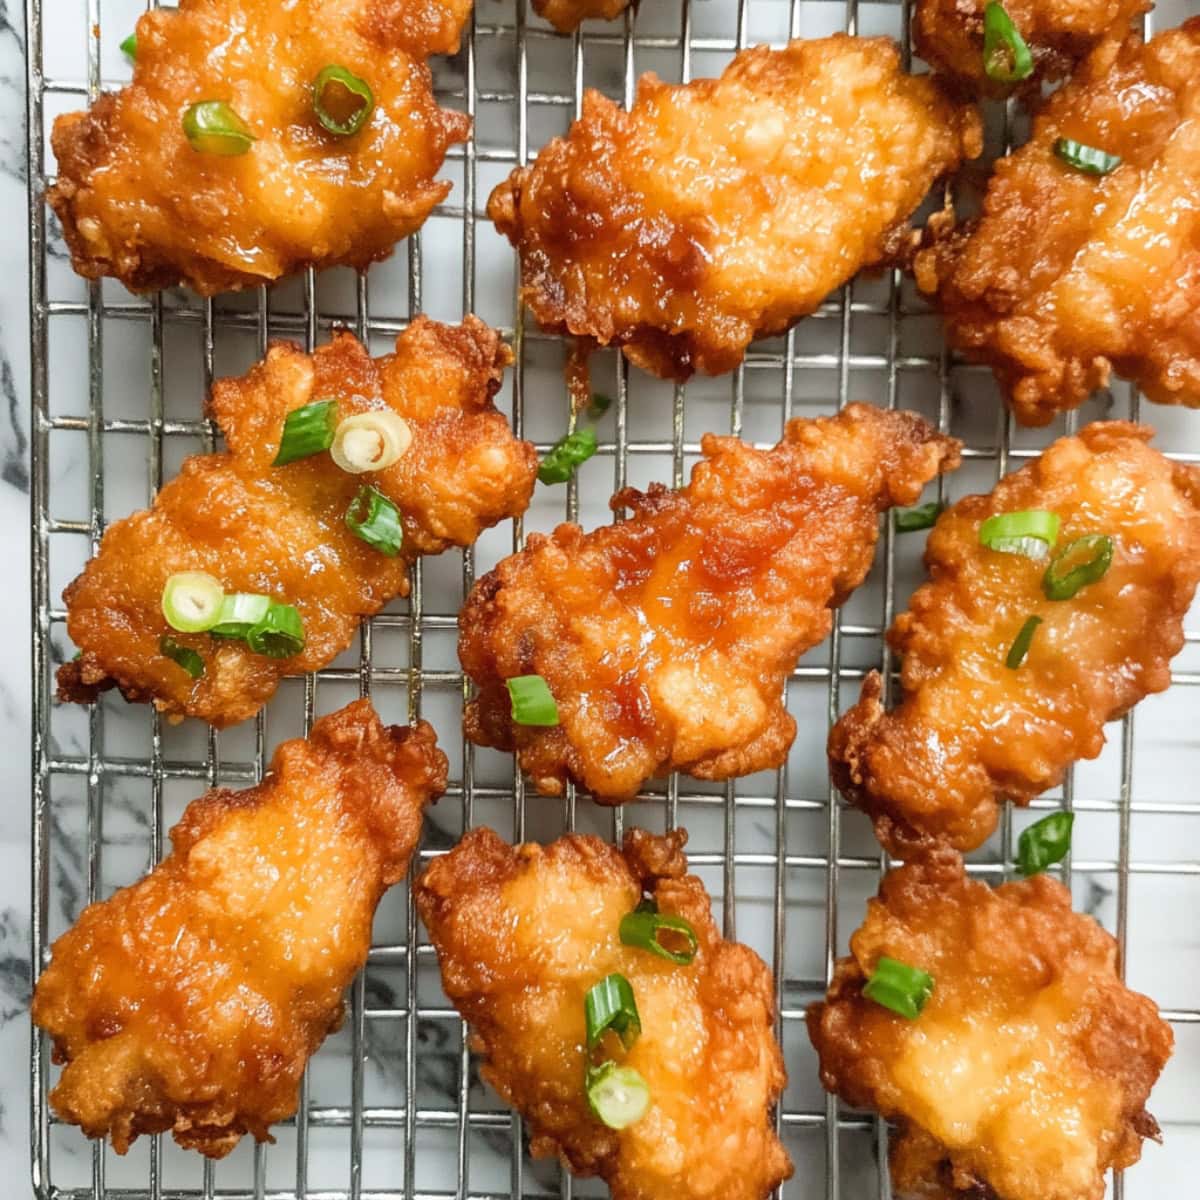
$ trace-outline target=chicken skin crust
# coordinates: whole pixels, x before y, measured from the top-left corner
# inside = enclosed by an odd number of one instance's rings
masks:
[[[847,799],[871,815],[879,841],[892,853],[907,860],[943,841],[963,850],[979,846],[994,830],[1004,798],[1022,805],[1060,782],[1071,763],[1098,756],[1104,744],[1103,724],[1123,715],[1144,697],[1169,687],[1171,659],[1184,643],[1182,623],[1200,578],[1200,468],[1173,463],[1147,445],[1153,430],[1123,422],[1100,422],[1052,444],[1041,457],[1000,482],[991,494],[966,497],[941,516],[930,535],[925,558],[930,576],[889,630],[888,643],[902,659],[902,701],[889,713],[880,705],[881,681],[874,673],[864,683],[862,697],[830,731],[829,753],[834,780]],[[1108,572],[1067,600],[1048,600],[1041,585],[1047,563],[981,546],[980,526],[990,515],[1048,509],[1062,520],[1055,553],[1082,536],[1104,534],[1114,542]],[[1006,666],[1008,651],[1031,615],[1043,619],[1019,668]]]
[[[374,910],[385,890],[403,878],[420,832],[423,808],[445,789],[447,764],[429,725],[383,727],[366,699],[316,721],[309,737],[281,744],[262,783],[244,792],[216,788],[190,804],[171,833],[173,851],[147,877],[84,910],[75,926],[54,943],[50,964],[36,985],[31,1017],[54,1041],[54,1061],[67,1064],[49,1099],[56,1113],[92,1137],[108,1137],[121,1155],[138,1135],[171,1131],[178,1144],[217,1159],[229,1153],[244,1133],[273,1142],[268,1126],[296,1112],[302,1074],[310,1056],[342,1020],[344,991],[367,958]]]
[[[533,6],[538,15],[545,19],[560,33],[571,33],[587,19],[615,20],[630,6],[631,0],[533,0]]]
[[[629,520],[585,533],[575,524],[562,524],[549,536],[531,535],[526,546],[477,582],[460,616],[459,658],[479,692],[466,706],[466,735],[479,744],[514,751],[542,794],[558,795],[569,778],[606,804],[631,800],[647,780],[677,770],[716,781],[779,766],[795,737],[795,722],[784,706],[784,685],[800,654],[827,637],[835,608],[861,583],[872,563],[881,510],[914,501],[927,481],[959,464],[959,442],[938,434],[916,415],[854,404],[832,418],[792,420],[778,446],[763,452],[734,438],[706,435],[690,484],[676,492],[655,484],[645,493],[626,488],[612,499],[613,511],[629,510]],[[539,728],[513,722],[506,679],[532,674],[542,675],[558,705],[559,725]]]
[[[450,190],[451,182],[435,179],[449,147],[466,139],[471,127],[467,115],[438,108],[426,59],[430,53],[454,53],[471,6],[469,0],[181,0],[178,8],[153,9],[139,18],[133,81],[119,92],[103,94],[87,111],[60,115],[51,135],[59,175],[47,198],[62,224],[76,272],[90,279],[114,276],[133,292],[145,292],[185,282],[202,296],[263,284],[310,266],[367,268],[415,230]],[[338,137],[320,125],[313,107],[313,80],[330,64],[344,67],[369,85],[375,103],[360,132]],[[256,139],[245,153],[231,156],[194,150],[184,132],[183,117],[193,103],[220,100],[230,105]],[[333,91],[326,107],[343,121]]]
[[[892,1142],[890,1174],[899,1200],[1103,1200],[1106,1172],[1138,1161],[1144,1137],[1158,1140],[1158,1126],[1143,1106],[1173,1047],[1173,1033],[1151,1000],[1126,988],[1118,975],[1118,943],[1090,917],[1072,912],[1069,890],[1045,875],[992,888],[967,878],[958,855],[945,851],[937,859],[889,871],[850,943],[851,956],[838,961],[827,998],[809,1008],[806,1020],[825,1088],[855,1107],[874,1110],[900,1127]],[[883,955],[920,969],[934,977],[933,995],[915,1020],[907,1020],[864,996],[863,987]]]
[[[684,380],[697,370],[716,375],[736,368],[753,338],[783,332],[864,267],[899,257],[911,241],[908,220],[936,179],[980,151],[980,123],[975,108],[953,104],[931,78],[905,75],[893,41],[840,36],[792,43],[780,51],[760,46],[739,53],[720,77],[676,86],[645,74],[629,113],[595,91],[585,93],[582,118],[542,150],[532,167],[517,169],[490,197],[487,214],[520,252],[523,299],[543,327],[579,338],[582,352],[594,345],[620,344],[630,361],[664,378]]]
[[[975,93],[1004,97],[1016,86],[1027,92],[1043,81],[1055,81],[1068,77],[1076,65],[1101,45],[1110,57],[1133,29],[1134,19],[1152,7],[1150,0],[1004,0],[1005,11],[1024,40],[1033,58],[1033,72],[1018,85],[995,81],[986,74],[984,54],[984,12],[989,0],[917,0],[913,16],[913,39],[915,51],[938,73],[955,78]]]
[[[1200,119],[1200,18],[1145,43],[1130,37],[1115,56],[1098,49],[1067,85],[1054,94],[1034,122],[1031,141],[996,165],[979,218],[947,233],[948,214],[931,223],[933,242],[916,255],[914,266],[919,287],[937,297],[950,343],[972,361],[989,364],[1020,423],[1045,426],[1060,411],[1075,408],[1114,373],[1137,384],[1149,399],[1164,404],[1200,406]],[[1112,172],[1100,178],[1069,165],[1053,149],[1058,138],[1068,138],[1122,158]]]
[[[229,452],[190,457],[152,507],[115,523],[104,535],[98,553],[65,591],[68,633],[82,654],[57,672],[59,699],[87,703],[106,687],[118,686],[129,701],[151,701],[164,714],[197,716],[220,728],[250,717],[272,696],[282,677],[320,669],[351,643],[361,621],[409,590],[408,567],[415,557],[473,543],[482,529],[525,511],[535,482],[538,457],[532,445],[515,439],[505,417],[492,402],[512,353],[491,329],[471,316],[459,327],[417,318],[397,340],[395,353],[373,360],[357,340],[344,332],[308,356],[291,343],[276,343],[249,374],[215,383],[210,408],[227,441]],[[173,573],[208,571],[230,592],[266,593],[299,609],[306,638],[302,652],[281,660],[255,654],[244,641],[173,631],[160,608],[164,584]],[[337,418],[386,407],[404,416],[412,435],[411,446],[390,468],[362,475],[343,473],[325,453],[273,468],[287,413],[327,398],[337,400]],[[389,558],[351,533],[344,516],[365,483],[385,494],[398,508],[404,532],[401,553]],[[196,680],[159,649],[164,634],[201,654],[205,672]]]
[[[773,1033],[775,1016],[771,972],[750,947],[723,940],[712,918],[709,899],[699,878],[687,873],[684,830],[659,837],[640,830],[627,831],[621,851],[591,836],[567,835],[551,844],[510,846],[489,829],[477,827],[450,853],[435,860],[414,885],[415,902],[439,957],[444,991],[471,1027],[470,1048],[482,1058],[481,1075],[527,1122],[534,1157],[556,1156],[578,1175],[601,1175],[617,1200],[763,1200],[793,1169],[772,1125],[770,1110],[787,1082],[782,1055]],[[631,984],[643,1028],[622,1063],[638,1071],[649,1088],[650,1104],[642,1118],[618,1132],[592,1114],[585,1091],[585,996],[592,986],[615,971]],[[619,924],[647,896],[662,913],[683,917],[695,931],[699,947],[691,964],[679,965],[619,941]]]

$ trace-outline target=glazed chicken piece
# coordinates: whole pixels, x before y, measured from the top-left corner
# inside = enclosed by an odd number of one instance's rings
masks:
[[[1120,717],[1145,696],[1168,688],[1170,659],[1184,644],[1182,624],[1200,577],[1200,468],[1171,462],[1148,445],[1153,430],[1122,422],[1099,422],[1053,444],[1041,457],[1000,482],[991,494],[964,498],[941,516],[929,537],[926,559],[930,577],[889,631],[888,642],[902,659],[902,700],[890,713],[882,710],[878,674],[867,678],[860,701],[840,718],[829,739],[833,778],[848,800],[871,814],[877,836],[889,852],[906,859],[927,852],[936,842],[970,850],[993,832],[1004,798],[1023,804],[1060,782],[1071,763],[1096,757],[1104,746],[1104,723]],[[1065,600],[1049,600],[1042,584],[1048,563],[981,545],[980,525],[992,515],[1044,509],[1061,520],[1055,555],[1083,536],[1102,535],[1112,539],[1112,561],[1104,575]],[[1020,666],[1006,665],[1010,650],[1028,619],[1042,618]]]
[[[251,716],[271,697],[283,677],[324,667],[351,643],[360,621],[409,591],[408,567],[415,557],[473,543],[481,530],[525,510],[535,481],[537,457],[532,445],[517,440],[492,400],[512,353],[486,325],[471,316],[459,327],[417,318],[397,340],[395,353],[373,360],[356,339],[344,332],[309,356],[290,343],[277,343],[247,375],[215,384],[210,409],[228,441],[229,452],[190,457],[151,508],[116,523],[104,534],[98,554],[66,590],[67,630],[82,655],[58,670],[59,699],[89,702],[104,688],[117,686],[130,701],[152,701],[164,714],[197,716],[221,728]],[[300,610],[305,647],[290,658],[272,658],[253,652],[245,641],[171,630],[160,607],[164,585],[173,573],[207,571],[229,592],[265,593]],[[327,452],[273,467],[288,413],[325,398],[336,400],[337,418],[388,407],[406,420],[412,444],[392,466],[360,476],[342,471]],[[361,487],[368,482],[398,507],[404,539],[398,556],[389,558],[351,532],[345,516]],[[164,634],[202,656],[204,673],[195,679],[159,647]]]
[[[58,1116],[96,1138],[107,1136],[121,1155],[138,1135],[171,1131],[179,1144],[218,1159],[229,1153],[244,1133],[272,1142],[269,1126],[294,1114],[307,1060],[342,1020],[344,991],[367,958],[374,911],[385,889],[403,878],[419,835],[423,808],[445,790],[447,763],[428,724],[384,728],[365,699],[317,721],[308,737],[281,744],[262,783],[241,793],[217,787],[190,804],[172,833],[172,853],[143,880],[84,910],[75,926],[54,943],[50,965],[36,983],[32,1019],[53,1038],[55,1062],[67,1064],[49,1100]]]
[[[622,852],[592,836],[566,835],[547,847],[530,844],[512,848],[488,829],[476,828],[450,853],[435,860],[414,886],[415,901],[438,954],[444,990],[471,1028],[470,1048],[482,1058],[481,1075],[527,1122],[534,1157],[557,1156],[578,1175],[601,1175],[615,1200],[763,1200],[793,1169],[772,1125],[770,1110],[786,1083],[782,1054],[775,1039],[772,980],[766,965],[749,947],[721,939],[702,882],[687,872],[683,830],[659,838],[638,829],[626,832]],[[591,1110],[585,1088],[585,996],[596,983],[616,971],[629,981],[642,1029],[620,1064],[639,1072],[650,1094],[644,1115],[622,1129],[611,1128]],[[694,959],[682,966],[620,941],[619,926],[645,897],[655,902],[659,913],[682,918],[692,926],[697,942]]]
[[[992,888],[967,878],[957,855],[946,851],[939,858],[889,871],[862,927],[850,939],[851,956],[838,961],[828,997],[808,1010],[808,1026],[825,1087],[855,1107],[874,1110],[899,1127],[892,1140],[891,1171],[896,1200],[1103,1200],[1106,1172],[1136,1163],[1145,1138],[1159,1139],[1158,1128],[1144,1104],[1173,1047],[1173,1034],[1151,1000],[1126,988],[1118,975],[1118,944],[1090,917],[1072,912],[1069,890],[1045,875]],[[909,1020],[863,995],[883,956],[923,971],[934,978],[931,997],[915,1019]]]
[[[907,221],[936,179],[980,151],[980,125],[976,109],[951,103],[932,79],[903,74],[894,42],[841,36],[793,43],[779,51],[762,46],[740,52],[720,77],[677,86],[644,75],[630,113],[594,91],[585,95],[581,120],[492,192],[487,214],[520,252],[523,299],[545,329],[575,336],[582,354],[595,345],[621,345],[630,361],[665,378],[684,380],[696,370],[715,375],[736,368],[753,338],[783,332],[863,267],[900,259],[913,241]],[[586,393],[585,371],[572,372],[577,397]]]
[[[948,215],[933,223],[933,243],[916,255],[915,268],[919,287],[937,297],[950,343],[970,360],[990,365],[1018,420],[1026,425],[1047,425],[1059,411],[1075,408],[1115,374],[1132,381],[1156,403],[1200,406],[1200,118],[1200,18],[1145,43],[1133,36],[1115,55],[1098,49],[1068,84],[1054,94],[1035,121],[1030,142],[995,166],[981,217],[947,233]],[[1061,138],[1119,158],[1121,163],[1102,176],[1075,167],[1055,150]]]
[[[563,524],[551,536],[531,535],[526,546],[476,583],[460,616],[459,658],[478,690],[465,712],[466,735],[479,744],[514,751],[542,794],[560,794],[569,778],[607,804],[630,800],[647,780],[677,769],[704,779],[726,779],[781,765],[795,735],[795,723],[784,707],[784,684],[801,653],[827,637],[834,608],[862,582],[873,560],[880,512],[892,505],[912,503],[929,480],[959,464],[958,446],[913,415],[855,404],[832,418],[792,420],[778,446],[762,452],[732,437],[705,436],[690,485],[676,492],[655,484],[645,494],[628,488],[612,499],[613,511],[629,510],[631,519],[584,534],[577,525]],[[537,727],[514,722],[506,680],[525,675],[541,675],[558,705],[558,726]]]
[[[469,117],[437,107],[426,56],[456,52],[470,0],[181,0],[177,8],[155,8],[141,16],[136,27],[136,58],[131,85],[100,97],[89,110],[59,116],[51,137],[59,174],[47,197],[62,223],[76,272],[90,279],[114,276],[133,291],[149,291],[184,282],[203,296],[270,282],[309,266],[362,268],[389,255],[396,243],[418,229],[452,184],[436,178],[449,147],[468,138]],[[313,83],[329,65],[347,70],[370,88],[372,107],[357,133],[333,133],[317,118]],[[197,149],[185,133],[185,119],[192,104],[223,101],[250,137],[219,138],[218,149]],[[336,82],[321,92],[322,107],[336,126],[352,129],[362,103]]]
[[[571,33],[587,19],[613,20],[620,16],[630,4],[631,0],[533,0],[533,6],[538,15],[544,18],[560,33]]]

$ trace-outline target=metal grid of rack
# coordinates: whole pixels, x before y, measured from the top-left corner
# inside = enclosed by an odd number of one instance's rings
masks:
[[[802,659],[787,688],[802,731],[786,768],[715,788],[674,777],[627,810],[599,810],[585,797],[550,802],[530,795],[510,762],[464,745],[457,717],[466,687],[452,652],[456,607],[478,572],[564,513],[563,493],[540,497],[528,516],[467,552],[416,567],[411,598],[365,624],[354,649],[320,674],[298,682],[247,728],[229,733],[168,728],[149,712],[106,699],[89,710],[63,710],[51,701],[52,666],[68,653],[57,591],[95,547],[107,521],[145,502],[185,453],[215,442],[196,400],[216,376],[242,369],[277,335],[314,346],[338,323],[378,345],[422,308],[448,319],[475,310],[506,330],[518,355],[506,397],[516,430],[547,448],[568,418],[559,345],[527,327],[516,305],[511,254],[483,217],[487,188],[578,113],[585,84],[629,100],[644,68],[681,80],[715,72],[740,46],[832,31],[907,33],[908,5],[836,0],[687,0],[563,39],[516,4],[481,0],[457,58],[434,65],[442,100],[476,117],[476,133],[446,164],[455,189],[424,230],[367,278],[305,279],[251,296],[200,302],[180,292],[143,299],[71,277],[41,197],[54,164],[45,141],[52,115],[121,82],[116,47],[138,10],[131,0],[27,0],[31,258],[33,606],[34,637],[33,952],[36,967],[66,920],[159,860],[172,817],[206,785],[255,782],[272,747],[355,693],[370,694],[387,718],[431,717],[453,761],[451,786],[427,827],[422,862],[482,820],[516,839],[583,827],[619,838],[625,823],[690,827],[692,861],[708,881],[727,933],[751,941],[773,967],[781,1035],[792,1080],[776,1118],[798,1169],[784,1196],[887,1197],[886,1128],[820,1094],[803,1031],[803,1006],[819,993],[886,864],[862,824],[830,791],[822,756],[825,729],[873,665],[891,666],[881,635],[918,574],[918,549],[886,529],[873,581],[841,613],[829,640]],[[43,1039],[32,1040],[32,1176],[38,1197],[307,1197],[313,1200],[602,1194],[603,1189],[527,1159],[520,1123],[478,1084],[458,1018],[439,991],[432,955],[401,886],[385,901],[368,967],[352,985],[346,1027],[313,1061],[297,1114],[272,1146],[244,1146],[219,1166],[180,1153],[164,1138],[147,1139],[125,1160],[56,1123],[45,1101],[52,1070]],[[616,355],[599,359],[616,395],[597,456],[565,490],[565,517],[596,523],[611,489],[656,478],[681,482],[707,428],[771,443],[788,417],[826,411],[853,398],[918,408],[967,442],[965,470],[943,485],[953,495],[983,487],[1082,418],[1031,438],[1004,417],[985,375],[948,359],[925,308],[897,273],[846,288],[785,337],[757,346],[734,376],[670,389],[627,371]],[[1200,822],[1200,803],[1135,784],[1135,719],[1115,729],[1099,768],[1034,806],[1039,811],[1065,804],[1093,816],[1102,834],[1063,868],[1126,947],[1135,881],[1164,878],[1180,890],[1200,881],[1200,847],[1182,838],[1167,858],[1133,855],[1133,826],[1166,821],[1191,833]],[[1007,813],[996,841],[974,857],[971,869],[996,879],[1006,874],[1020,817]],[[1185,712],[1200,682],[1200,632],[1193,630],[1174,676],[1175,711]],[[1185,986],[1165,1012],[1178,1032],[1200,1025],[1200,982]],[[1163,436],[1168,450],[1200,460],[1198,429],[1179,421]],[[1180,1178],[1198,1117],[1183,1104],[1167,1132],[1181,1131]],[[1200,765],[1195,744],[1165,768],[1176,778]],[[1137,417],[1139,400],[1119,392],[1103,402]],[[992,140],[1004,144],[1014,129],[1008,112]],[[1200,1045],[1181,1047],[1193,1070],[1200,1065]]]

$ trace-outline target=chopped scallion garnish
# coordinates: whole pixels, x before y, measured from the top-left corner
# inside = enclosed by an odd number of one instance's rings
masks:
[[[1084,173],[1100,176],[1107,175],[1117,168],[1122,161],[1121,157],[1071,139],[1060,137],[1055,142],[1053,148],[1055,154],[1070,166]]]
[[[120,44],[120,49],[130,61],[136,61],[137,51],[137,40],[136,33],[130,33]]]
[[[1070,850],[1074,813],[1062,811],[1053,813],[1039,820],[1022,831],[1019,837],[1017,859],[1019,872],[1026,877],[1036,875],[1062,860]]]
[[[172,628],[181,632],[202,632],[210,629],[219,619],[219,614],[225,597],[222,585],[209,573],[197,571],[186,571],[173,574],[167,580],[162,593],[161,606],[164,617]]]
[[[256,139],[248,127],[227,102],[214,100],[208,100],[191,105],[186,111],[183,118],[183,130],[193,150],[198,152],[222,156],[237,156],[247,153]]]
[[[627,979],[619,973],[612,973],[591,987],[585,997],[585,1011],[587,1038],[589,1050],[599,1044],[605,1033],[610,1031],[617,1035],[626,1050],[632,1047],[641,1031],[640,1018],[632,988]]]
[[[1109,535],[1091,534],[1074,540],[1055,556],[1045,571],[1042,582],[1043,593],[1050,599],[1058,601],[1071,599],[1085,586],[1101,579],[1108,572],[1114,553],[1114,541]]]
[[[1029,617],[1024,623],[1013,642],[1007,654],[1005,661],[1006,667],[1014,670],[1021,666],[1028,652],[1037,628],[1044,619],[1035,615]]]
[[[302,620],[298,611],[294,606],[273,601],[264,617],[247,632],[245,639],[251,651],[268,657],[280,659],[294,656],[303,650],[305,642]]]
[[[924,971],[883,955],[877,962],[875,969],[863,989],[863,994],[869,999],[910,1020],[916,1019],[933,993],[934,979]]]
[[[1056,542],[1060,526],[1060,517],[1055,513],[1044,510],[1024,510],[993,515],[985,520],[980,527],[979,540],[982,545],[995,551],[1037,559],[1044,558]]]
[[[374,106],[373,91],[366,82],[341,65],[331,64],[323,68],[316,77],[312,86],[312,101],[315,114],[322,127],[336,136],[350,136],[357,133],[369,118]]]
[[[545,484],[555,484],[567,482],[577,467],[595,454],[597,449],[597,440],[595,432],[591,427],[585,426],[566,435],[555,444],[547,454],[539,467],[538,479]]]
[[[356,414],[342,420],[338,425],[330,447],[331,456],[338,467],[347,473],[358,474],[382,470],[394,464],[411,446],[413,439],[412,431],[405,419],[391,409],[380,409]]]
[[[198,678],[204,674],[204,663],[202,658],[195,650],[181,644],[169,635],[164,635],[160,638],[159,647],[161,653],[186,671],[192,679]]]
[[[377,489],[365,484],[356,495],[345,515],[346,524],[354,535],[388,557],[395,557],[402,547],[403,533],[399,511],[393,502]]]
[[[646,950],[680,966],[690,964],[694,958],[698,947],[698,938],[692,925],[683,917],[658,913],[652,901],[649,905],[640,904],[636,910],[623,916],[619,926],[619,937],[623,944]],[[677,935],[686,945],[682,948],[674,950],[660,940],[663,932]]]
[[[587,411],[588,417],[593,420],[599,420],[607,413],[613,402],[612,397],[601,393],[593,393]]]
[[[941,502],[934,501],[913,508],[895,511],[893,515],[893,523],[896,533],[904,533],[918,531],[930,528],[934,525],[944,506]]]
[[[641,1075],[631,1067],[619,1066],[610,1060],[597,1067],[588,1065],[585,1078],[585,1088],[589,1106],[596,1117],[609,1128],[619,1130],[628,1127],[644,1115],[650,1103],[649,1089]]]
[[[279,448],[271,465],[281,466],[316,454],[329,449],[334,439],[334,418],[336,414],[336,401],[331,399],[313,402],[289,412],[285,420]]]
[[[517,724],[529,726],[555,726],[559,724],[559,716],[556,703],[545,680],[539,674],[508,678],[506,685],[510,695],[512,720]]]
[[[261,594],[235,593],[224,596],[216,622],[208,628],[213,636],[244,640],[251,630],[265,618],[273,602],[269,596]]]
[[[988,78],[996,82],[1013,83],[1026,79],[1032,72],[1034,67],[1033,58],[1028,46],[1002,4],[991,0],[984,9],[984,37],[983,58],[984,68]]]

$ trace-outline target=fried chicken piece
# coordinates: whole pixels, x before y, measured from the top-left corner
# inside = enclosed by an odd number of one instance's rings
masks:
[[[1111,58],[1121,41],[1132,33],[1135,19],[1152,7],[1150,0],[1004,0],[1004,9],[1029,48],[1033,61],[1033,72],[1020,87],[1030,94],[1042,82],[1067,78],[1077,64],[1100,45]],[[1014,86],[991,79],[986,73],[984,54],[984,11],[989,0],[918,0],[913,15],[913,41],[916,52],[938,72],[954,78],[972,91],[994,96],[1005,96]]]
[[[532,445],[517,440],[492,400],[512,355],[497,334],[473,316],[457,327],[418,317],[397,340],[395,353],[373,360],[357,340],[344,332],[309,356],[290,343],[277,343],[247,375],[215,383],[210,410],[227,438],[230,452],[190,457],[151,508],[120,521],[106,531],[98,553],[65,591],[68,632],[82,656],[58,669],[59,699],[90,703],[100,690],[116,685],[130,701],[151,701],[165,714],[197,716],[220,728],[252,716],[275,691],[281,678],[322,668],[351,643],[360,621],[409,591],[408,566],[415,557],[473,543],[482,529],[525,511],[534,485],[538,460]],[[171,631],[161,611],[162,586],[173,573],[208,571],[230,592],[264,592],[299,609],[307,642],[299,655],[279,660],[251,652],[246,642]],[[317,400],[336,398],[338,418],[386,406],[405,417],[413,438],[410,448],[391,467],[365,475],[345,474],[326,453],[273,468],[287,413]],[[367,481],[391,499],[400,511],[404,542],[399,557],[388,558],[349,531],[344,514]],[[205,673],[197,680],[159,650],[166,634],[202,655]]]
[[[900,1126],[892,1143],[891,1172],[897,1200],[1103,1200],[1105,1172],[1137,1162],[1144,1137],[1158,1139],[1158,1126],[1143,1106],[1173,1047],[1173,1033],[1150,999],[1126,988],[1118,974],[1117,942],[1090,917],[1072,912],[1069,890],[1045,875],[992,888],[966,877],[959,856],[945,851],[934,860],[889,871],[850,945],[851,956],[838,961],[827,999],[810,1007],[806,1018],[825,1087],[856,1107],[872,1109]],[[934,977],[933,995],[915,1020],[909,1021],[863,996],[863,987],[882,955],[923,970]]]
[[[269,282],[307,267],[366,266],[390,255],[395,244],[416,230],[452,187],[436,178],[448,148],[469,136],[469,117],[437,107],[426,57],[456,52],[471,0],[181,0],[178,8],[153,9],[139,18],[133,82],[118,92],[103,95],[87,110],[58,117],[51,137],[59,175],[47,198],[62,223],[76,272],[90,279],[113,275],[133,291],[149,291],[183,282],[203,296]],[[324,129],[314,114],[312,86],[319,72],[330,64],[344,67],[370,85],[375,106],[359,133],[340,137]],[[196,151],[184,135],[183,116],[193,103],[211,100],[228,102],[256,138],[248,152],[234,157]],[[329,109],[341,101],[330,88]]]
[[[749,947],[723,940],[712,918],[709,899],[699,878],[687,873],[684,830],[658,837],[637,829],[626,832],[622,852],[592,836],[567,835],[546,847],[528,843],[513,849],[488,828],[475,828],[449,854],[435,860],[413,886],[416,904],[438,954],[444,990],[471,1027],[470,1048],[482,1057],[481,1074],[528,1123],[534,1157],[557,1156],[578,1175],[601,1175],[615,1200],[763,1200],[793,1169],[773,1127],[769,1112],[787,1082],[782,1055],[775,1038],[772,981],[767,967]],[[592,1115],[585,1091],[585,994],[613,971],[624,975],[632,987],[643,1030],[622,1063],[638,1071],[649,1088],[650,1106],[640,1119],[619,1132]],[[645,896],[654,899],[661,913],[683,917],[694,928],[699,947],[690,965],[677,965],[618,940],[619,923]]]
[[[859,702],[839,719],[829,738],[832,777],[847,799],[871,815],[879,841],[893,854],[906,858],[925,853],[938,841],[966,850],[980,845],[995,828],[1003,799],[1022,804],[1059,783],[1072,762],[1097,757],[1104,743],[1103,723],[1122,716],[1146,695],[1168,688],[1170,660],[1184,642],[1182,625],[1200,576],[1200,468],[1173,463],[1147,445],[1153,430],[1123,422],[1097,422],[1051,445],[1041,457],[1000,482],[990,495],[965,497],[940,517],[929,538],[925,561],[931,576],[887,634],[889,643],[903,659],[901,703],[890,712],[882,710],[878,674],[867,677]],[[1041,588],[1047,563],[981,546],[979,527],[991,514],[1046,509],[1062,518],[1055,553],[1086,534],[1111,536],[1114,554],[1108,572],[1067,600],[1049,601]],[[1005,665],[1008,651],[1028,618],[1042,618],[1023,663],[1014,670]]]
[[[758,46],[738,54],[719,79],[667,85],[651,73],[642,77],[633,111],[625,112],[597,92],[585,93],[582,119],[543,149],[533,167],[517,169],[490,197],[487,214],[520,252],[523,299],[545,329],[575,335],[583,352],[595,345],[620,344],[630,361],[665,378],[684,380],[696,370],[715,375],[736,368],[753,338],[782,332],[863,267],[899,257],[912,242],[908,219],[935,180],[980,150],[980,121],[976,109],[953,104],[931,78],[904,75],[894,42],[841,36],[792,43],[781,51]]]
[[[54,943],[50,964],[36,985],[32,1019],[54,1039],[54,1061],[67,1064],[50,1098],[54,1112],[92,1137],[108,1136],[121,1155],[138,1135],[171,1131],[178,1144],[217,1159],[229,1153],[244,1133],[273,1142],[268,1126],[295,1113],[307,1060],[342,1020],[344,991],[367,957],[374,911],[385,889],[403,878],[418,839],[424,807],[445,789],[447,762],[428,724],[384,728],[366,699],[316,721],[309,737],[281,744],[262,783],[244,792],[215,788],[190,804],[171,834],[173,852],[143,880],[84,910],[75,926]]]
[[[943,235],[947,217],[933,224],[935,240],[915,257],[918,286],[937,295],[950,343],[973,361],[990,364],[1019,422],[1044,426],[1060,411],[1076,407],[1117,372],[1158,403],[1200,406],[1200,115],[1200,18],[1142,44],[1136,37],[1125,41],[1110,69],[1110,55],[1099,49],[1046,104],[1026,145],[997,164],[979,219]],[[1074,168],[1054,152],[1060,136],[1121,157],[1121,165],[1101,178]]]
[[[515,751],[540,792],[554,796],[570,778],[607,804],[630,800],[647,780],[678,769],[704,779],[726,779],[781,765],[795,736],[795,723],[784,707],[784,682],[801,654],[827,636],[832,612],[861,582],[872,564],[881,510],[914,501],[927,481],[959,464],[959,442],[936,433],[916,415],[853,404],[832,418],[790,421],[780,444],[764,452],[731,437],[706,436],[690,485],[676,492],[655,484],[646,493],[626,488],[612,499],[613,511],[630,510],[631,519],[584,534],[576,524],[561,524],[551,536],[531,535],[524,550],[506,559],[476,584],[460,616],[459,658],[479,690],[463,720],[468,737],[479,744]],[[507,678],[541,674],[558,704],[559,726],[520,726],[512,720]]]
[[[533,0],[533,6],[538,15],[544,18],[560,33],[571,33],[587,19],[615,20],[630,6],[631,0]]]

